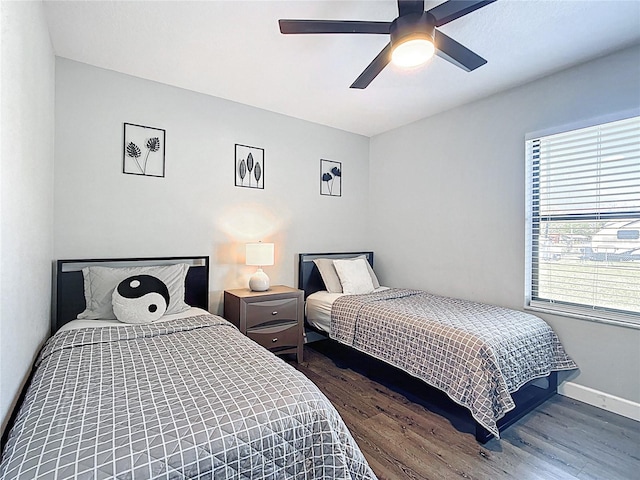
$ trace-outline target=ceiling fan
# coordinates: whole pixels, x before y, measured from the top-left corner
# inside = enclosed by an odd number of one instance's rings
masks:
[[[349,88],[365,89],[381,71],[392,61],[400,66],[413,67],[426,62],[434,53],[442,58],[467,71],[472,71],[488,62],[484,58],[435,29],[497,0],[468,1],[462,0],[448,0],[427,11],[424,10],[424,0],[397,0],[399,16],[391,22],[372,21],[328,20],[301,20],[283,19],[279,20],[281,34],[390,34],[390,41]]]

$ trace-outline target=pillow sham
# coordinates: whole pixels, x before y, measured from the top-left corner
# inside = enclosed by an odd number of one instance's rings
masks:
[[[373,292],[374,288],[372,280],[366,265],[368,262],[361,258],[353,260],[334,260],[333,263],[341,284],[342,288],[344,294],[365,294]]]
[[[326,258],[320,258],[313,260],[319,271],[325,285],[326,290],[331,293],[343,293],[343,289],[332,259]],[[372,281],[374,288],[379,288],[380,284],[374,271],[369,263],[366,259],[366,255],[361,255],[356,257],[341,259],[340,260],[352,261],[356,259],[364,259]]]
[[[132,324],[141,324],[154,322],[164,315],[170,302],[170,296],[166,284],[156,277],[149,275],[136,275],[127,278],[119,283],[112,293],[112,304],[115,317],[121,322]]]
[[[184,263],[180,264],[161,266],[133,267],[108,267],[94,266],[82,268],[84,279],[84,290],[86,305],[86,309],[77,316],[78,319],[115,319],[112,303],[113,291],[122,280],[135,275],[151,275],[161,280],[167,287],[170,299],[165,314],[181,313],[190,307],[185,302],[185,281],[189,265]]]
[[[319,271],[325,285],[326,290],[331,293],[342,293],[342,287],[335,268],[333,264],[333,260],[325,258],[320,258],[313,260]]]

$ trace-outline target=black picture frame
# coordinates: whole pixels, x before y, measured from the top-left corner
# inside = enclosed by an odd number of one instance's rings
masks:
[[[235,144],[235,155],[234,170],[235,186],[240,187],[259,189],[264,189],[265,167],[265,156],[264,149],[257,147],[239,144]]]
[[[152,177],[165,177],[165,151],[166,131],[160,128],[152,127],[129,123],[124,123],[123,142],[123,173],[127,174]]]
[[[322,159],[320,161],[320,195],[335,196],[340,197],[342,193],[342,163],[337,161]]]

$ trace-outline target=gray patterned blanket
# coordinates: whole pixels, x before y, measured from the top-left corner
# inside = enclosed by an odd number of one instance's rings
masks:
[[[386,362],[407,372],[448,394],[451,399],[469,409],[475,420],[498,438],[500,433],[495,422],[516,406],[510,394],[531,380],[548,375],[551,371],[576,369],[577,365],[565,352],[558,338],[548,324],[539,318],[522,312],[496,306],[433,295],[422,291],[399,289],[391,289],[366,295],[344,296],[334,302],[331,314],[331,338]]]
[[[108,478],[129,479],[375,479],[374,475],[336,410],[312,382],[284,362],[250,340],[224,319],[209,315],[162,323],[102,328],[90,328],[58,333],[49,340],[37,360],[35,373],[3,454],[0,472],[1,479],[61,479],[65,478],[94,479]]]

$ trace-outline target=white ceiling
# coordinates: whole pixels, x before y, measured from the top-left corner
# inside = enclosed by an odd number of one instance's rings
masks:
[[[104,68],[227,99],[367,136],[374,135],[640,42],[640,0],[552,0],[500,0],[439,28],[444,32],[489,61],[470,74],[437,57],[421,68],[403,72],[390,65],[364,90],[349,89],[351,84],[389,40],[383,35],[281,35],[276,21],[281,18],[392,21],[397,15],[396,0],[226,1],[46,1],[45,5],[52,43],[56,55]],[[426,0],[426,10],[443,2]]]

